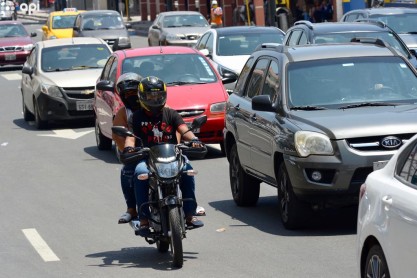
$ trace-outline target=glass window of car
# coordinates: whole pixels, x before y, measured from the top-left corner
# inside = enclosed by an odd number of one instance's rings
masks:
[[[196,54],[162,54],[164,55],[140,56],[125,59],[123,63],[125,65],[130,64],[132,67],[132,71],[144,77],[152,75],[157,77],[167,83],[168,85],[180,82],[185,84],[190,83],[209,83],[216,82],[217,78],[215,73],[202,55]]]
[[[291,34],[291,35],[287,43],[287,45],[292,46],[297,45],[299,40],[299,38],[302,32],[302,30],[294,30]]]
[[[255,96],[260,94],[262,85],[262,82],[266,74],[266,71],[269,64],[269,59],[261,59],[259,60],[258,60],[252,72],[247,88],[246,95],[248,98],[252,98]]]
[[[206,50],[207,48],[210,54],[214,53],[213,52],[214,38],[214,37],[211,33],[210,33],[206,43]]]
[[[108,80],[109,73],[114,60],[115,60],[115,57],[113,56],[111,56],[106,63],[106,64],[104,68],[102,73],[101,78],[102,79]]]
[[[115,57],[112,65],[109,72],[108,80],[113,81],[115,84],[116,80],[117,72],[118,59]]]
[[[417,185],[417,145],[415,142],[412,147],[408,149],[408,155],[404,157],[404,159],[398,161],[398,164],[396,170],[397,177],[405,183],[408,183],[413,185]]]
[[[268,69],[265,81],[265,83],[262,89],[262,95],[269,95],[272,102],[276,102],[275,101],[278,95],[278,91],[280,84],[280,79],[278,63],[277,62],[273,60],[270,65]]]
[[[76,16],[77,15],[69,15],[65,16],[54,16],[52,22],[52,28],[55,29],[64,29],[71,28],[73,27]]]
[[[201,15],[187,15],[181,14],[183,15],[177,15],[165,16],[162,23],[162,27],[165,28],[186,27],[203,27],[208,26],[208,23],[206,19]]]
[[[0,27],[0,38],[17,37],[24,37],[28,36],[28,34],[26,30],[23,26],[24,25],[16,24],[1,24]]]
[[[66,45],[44,48],[41,53],[41,64],[42,70],[47,72],[56,71],[60,71],[93,68],[103,68],[110,53],[107,47],[106,47],[101,44],[86,44],[84,45]]]
[[[397,33],[412,33],[416,31],[417,13],[403,13],[405,14],[400,14],[380,15],[376,14],[370,15],[370,18],[386,23],[387,25]]]
[[[210,33],[207,33],[203,35],[196,45],[196,49],[200,50],[205,49],[206,49],[207,41],[207,40],[210,35]]]
[[[296,63],[292,63],[288,66],[287,81],[289,88],[287,97],[291,106],[324,106],[327,108],[335,108],[348,107],[347,104],[360,103],[382,102],[396,103],[396,105],[414,103],[417,99],[417,78],[413,71],[403,59],[399,56],[393,57],[361,57],[343,58],[328,60],[314,60]]]
[[[299,43],[297,44],[302,45],[308,44],[308,40],[307,35],[305,32],[302,32],[300,38]]]
[[[36,46],[32,49],[32,50],[30,54],[27,59],[27,62],[30,66],[35,67],[36,63],[36,59],[38,50]]]
[[[218,36],[216,50],[217,55],[221,56],[242,55],[250,55],[260,44],[267,43],[282,43],[284,35],[280,33],[276,32],[264,32],[260,31],[255,33],[245,33],[233,34],[225,36]]]
[[[254,58],[250,57],[247,61],[242,70],[239,76],[234,89],[234,93],[241,95],[244,90],[244,86],[246,82],[248,74],[250,73],[250,68],[251,70],[254,60]]]
[[[86,15],[83,22],[83,29],[92,30],[120,29],[124,29],[125,28],[123,24],[123,22],[120,16],[112,14],[102,14],[98,15]]]

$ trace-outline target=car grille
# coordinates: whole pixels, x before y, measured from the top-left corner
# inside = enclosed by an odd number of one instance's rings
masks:
[[[378,136],[367,137],[355,138],[347,139],[346,141],[349,146],[350,147],[356,150],[363,151],[381,151],[396,150],[398,149],[415,134],[414,133],[411,133],[407,134],[398,134]],[[395,147],[392,147],[388,148],[383,146],[382,141],[389,136],[392,136],[398,138],[402,143]]]
[[[113,46],[115,44],[116,40],[117,39],[104,39],[104,40],[109,46]]]
[[[22,51],[24,50],[22,46],[7,46],[5,47],[0,47],[0,52],[11,52]]]
[[[70,98],[79,99],[90,99],[94,98],[94,94],[95,88],[93,87],[80,87],[78,88],[61,88],[63,89],[65,94]]]
[[[200,115],[204,113],[204,110],[177,110],[177,111],[183,118],[192,117]]]

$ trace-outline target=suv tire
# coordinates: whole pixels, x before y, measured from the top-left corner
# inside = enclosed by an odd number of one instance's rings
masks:
[[[296,229],[301,227],[306,224],[311,208],[309,208],[307,204],[298,200],[293,191],[292,185],[287,171],[283,161],[280,165],[277,179],[278,185],[278,196],[279,206],[281,218],[283,224],[286,229]]]
[[[241,166],[238,154],[237,147],[235,143],[230,150],[230,154],[229,173],[231,189],[233,198],[235,202],[238,206],[251,206],[256,205],[259,198],[260,186],[260,181],[253,177],[247,174]]]
[[[361,276],[362,277],[381,277],[390,278],[389,270],[388,267],[385,256],[382,249],[377,243],[376,245],[372,246],[369,251],[366,259],[365,268]]]
[[[100,129],[99,124],[97,117],[96,116],[95,123],[95,131],[96,143],[99,150],[110,150],[112,147],[112,140],[108,138],[102,134]]]

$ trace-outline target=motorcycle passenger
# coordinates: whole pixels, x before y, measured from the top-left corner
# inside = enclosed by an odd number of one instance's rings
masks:
[[[140,108],[140,104],[137,92],[140,81],[142,77],[135,73],[125,73],[119,77],[116,83],[116,89],[124,105],[125,106],[118,110],[113,121],[113,126],[123,126],[129,129],[133,129],[131,124],[133,112]],[[132,180],[136,164],[137,163],[131,163],[129,164],[125,164],[122,169],[120,178],[122,191],[127,205],[127,211],[120,216],[118,223],[122,224],[130,222],[132,219],[137,217],[136,202]],[[116,135],[113,132],[112,137],[116,144],[119,151],[122,153],[125,145],[125,138]]]
[[[192,147],[201,147],[202,143],[198,139],[189,129],[177,111],[165,106],[167,97],[166,83],[154,76],[150,76],[142,79],[139,85],[138,92],[139,99],[142,109],[137,110],[132,116],[133,133],[142,140],[136,140],[134,137],[127,137],[125,145],[124,152],[132,151],[135,146],[138,147],[141,141],[144,147],[150,147],[162,142],[177,144],[177,140],[176,131],[180,134],[184,140],[193,142]],[[183,208],[186,218],[186,224],[194,228],[203,227],[203,222],[193,215],[196,209],[195,186],[194,177],[182,174],[180,188],[184,199],[190,198],[195,201],[184,201]],[[137,208],[148,201],[148,188],[149,180],[138,180],[139,175],[149,173],[145,158],[137,164],[134,175],[134,186],[137,203]],[[139,235],[145,237],[149,235],[149,209],[142,209],[147,218],[139,213],[140,226],[139,231]],[[191,170],[192,168],[187,158],[186,161],[185,170]]]

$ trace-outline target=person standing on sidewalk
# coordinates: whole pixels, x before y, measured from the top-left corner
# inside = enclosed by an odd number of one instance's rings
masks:
[[[222,9],[218,4],[217,0],[213,0],[212,3],[211,11],[210,16],[210,22],[213,28],[220,27],[224,26],[223,25],[222,18],[223,14],[223,10]]]

